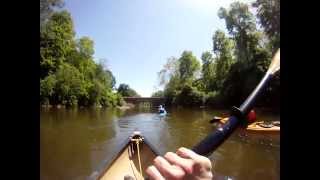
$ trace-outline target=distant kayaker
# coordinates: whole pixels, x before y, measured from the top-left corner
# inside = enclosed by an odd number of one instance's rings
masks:
[[[208,180],[213,178],[211,161],[206,157],[197,154],[191,150],[183,147],[178,149],[176,153],[168,152],[163,157],[159,156],[154,159],[154,164],[148,167],[146,172],[150,177],[150,179],[159,180],[166,179],[170,179],[174,180],[183,179],[188,178],[186,179]]]
[[[159,107],[158,111],[160,114],[165,112],[165,110],[162,105],[159,105]]]

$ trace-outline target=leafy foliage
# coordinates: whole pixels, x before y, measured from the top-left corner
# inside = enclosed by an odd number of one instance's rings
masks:
[[[163,92],[167,104],[172,104],[186,106],[202,105],[217,106],[239,105],[249,94],[255,87],[267,70],[271,59],[275,49],[279,47],[280,38],[279,5],[280,0],[257,0],[253,5],[258,11],[257,18],[259,19],[264,31],[257,30],[256,17],[251,13],[248,4],[237,2],[232,3],[228,9],[224,8],[219,9],[218,16],[225,21],[228,34],[220,30],[215,31],[212,39],[213,45],[213,52],[204,52],[201,57],[202,63],[201,67],[195,56],[189,51],[184,51],[179,59],[173,57],[168,59],[162,70],[158,73],[161,85],[165,87]],[[270,85],[260,103],[258,104],[277,107],[279,105],[280,87],[280,75]],[[196,74],[201,69],[201,75]]]
[[[164,97],[164,92],[160,90],[155,92],[150,96],[153,97]]]
[[[121,95],[117,94],[112,91],[116,82],[115,78],[110,70],[105,68],[103,64],[98,64],[93,60],[94,48],[94,42],[88,37],[82,37],[76,40],[73,23],[70,13],[66,11],[61,11],[59,12],[55,12],[47,19],[40,32],[40,100],[42,104],[48,104],[55,105],[60,104],[68,106],[95,106],[93,105],[110,107],[120,105],[124,102]],[[46,3],[52,3],[59,2],[61,1],[46,1]]]
[[[119,94],[120,94],[124,97],[140,97],[140,95],[134,90],[129,87],[129,85],[125,84],[120,84],[117,90]]]
[[[64,4],[62,0],[40,0],[40,24],[43,25],[46,21],[52,14],[54,10],[54,8],[62,8]]]
[[[273,52],[278,48],[280,47],[280,0],[257,0],[257,1],[253,3],[253,6],[257,8],[257,16],[260,21],[260,23],[269,37],[271,39],[273,48]]]

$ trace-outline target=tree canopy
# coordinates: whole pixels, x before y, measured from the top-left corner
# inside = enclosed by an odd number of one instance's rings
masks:
[[[280,18],[279,14],[280,10],[280,0],[258,0],[253,3],[253,8],[257,8],[257,17],[250,11],[250,7],[247,3],[235,2],[230,4],[229,8],[220,8],[217,16],[225,22],[227,33],[220,30],[216,30],[213,35],[212,40],[213,45],[212,51],[205,51],[201,56],[201,65],[191,51],[184,51],[180,58],[170,57],[159,73],[160,85],[164,86],[163,94],[167,101],[167,104],[172,104],[188,106],[199,105],[209,105],[222,106],[239,105],[249,94],[255,87],[260,80],[267,69],[273,54],[279,46],[280,38]],[[278,76],[271,84],[264,96],[259,103],[264,105],[277,107],[279,105],[280,85],[280,77]],[[258,25],[263,26],[262,31],[257,28]],[[256,17],[259,21],[257,25]]]
[[[65,11],[53,12],[50,9],[51,16],[43,15],[47,18],[40,30],[40,100],[42,104],[48,104],[55,105],[60,104],[68,106],[90,106],[94,105],[103,106],[114,106],[121,105],[123,100],[120,94],[112,92],[116,83],[117,82],[110,69],[106,68],[103,64],[95,62],[93,57],[94,53],[94,41],[87,37],[81,37],[78,39],[75,38],[75,32],[72,18],[69,12]],[[44,1],[43,7],[51,3],[50,7],[55,3],[62,2],[60,1]]]
[[[164,92],[161,90],[159,90],[157,91],[153,93],[152,93],[151,97],[164,97]]]
[[[136,91],[129,87],[129,85],[125,84],[120,84],[117,90],[117,92],[123,96],[124,97],[140,97],[140,96]]]

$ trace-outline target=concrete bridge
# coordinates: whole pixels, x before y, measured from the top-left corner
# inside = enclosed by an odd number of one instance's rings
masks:
[[[159,106],[160,104],[164,104],[165,102],[165,98],[159,97],[123,97],[124,100],[128,103],[130,103],[141,106],[151,106],[149,107]]]

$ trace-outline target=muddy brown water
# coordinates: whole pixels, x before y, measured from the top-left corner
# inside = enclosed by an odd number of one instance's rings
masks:
[[[228,111],[211,109],[198,109],[175,108],[167,109],[168,113],[167,117],[159,117],[154,109],[142,109],[136,108],[125,111],[114,109],[41,109],[40,118],[40,178],[43,180],[79,180],[86,179],[114,152],[116,147],[120,144],[135,130],[141,131],[146,138],[163,154],[168,151],[173,151],[182,146],[190,148],[196,144],[210,132],[214,131],[218,125],[209,124],[209,120],[215,115],[219,116]],[[232,179],[243,180],[257,179],[261,180],[280,179],[280,138],[278,134],[255,134],[245,133],[245,131],[238,130],[209,157],[214,165],[214,172]],[[257,111],[258,120],[275,121],[279,121],[281,117],[277,114]]]

